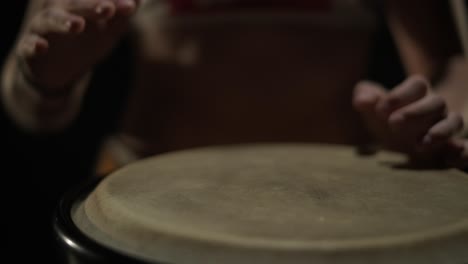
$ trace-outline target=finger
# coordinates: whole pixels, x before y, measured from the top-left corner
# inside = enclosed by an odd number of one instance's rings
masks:
[[[422,77],[418,76],[412,76],[406,80],[389,93],[389,95],[377,105],[377,110],[382,117],[387,117],[395,110],[405,106],[414,102],[424,97],[428,93],[430,86],[426,79]]]
[[[141,4],[142,0],[133,0],[133,1],[138,8]]]
[[[115,1],[117,12],[120,15],[127,16],[133,14],[137,9],[140,3],[140,1],[134,0],[115,0]]]
[[[29,59],[37,56],[46,52],[49,46],[47,40],[43,38],[36,34],[27,34],[19,41],[17,50],[18,56],[19,56],[25,59]]]
[[[108,0],[68,0],[63,7],[68,11],[74,14],[82,16],[87,19],[96,21],[101,20],[107,20],[111,18],[115,15],[116,11],[116,6],[114,1]]]
[[[445,119],[441,120],[432,127],[430,129],[423,139],[423,145],[431,145],[446,141],[450,138],[454,136],[458,133],[463,129],[463,120],[460,114],[452,112],[450,112]]]
[[[40,35],[44,35],[52,33],[64,34],[71,33],[78,33],[83,31],[85,26],[85,22],[83,18],[79,16],[71,14],[59,8],[51,8],[43,11],[34,18],[31,23],[30,28],[31,32]]]
[[[355,87],[353,95],[353,105],[355,109],[362,113],[374,113],[377,103],[384,98],[387,94],[385,88],[378,84],[370,81],[360,81]]]
[[[422,99],[397,110],[390,115],[388,121],[389,126],[395,131],[403,131],[413,136],[424,135],[427,130],[440,120],[446,117],[447,113],[447,107],[445,102],[439,95],[430,94]]]
[[[355,87],[353,93],[353,106],[361,115],[365,125],[367,128],[367,133],[363,134],[362,142],[359,144],[358,149],[361,154],[375,154],[379,148],[378,144],[385,144],[387,136],[387,127],[385,122],[376,113],[376,105],[388,94],[385,88],[377,83],[369,81],[360,81]]]
[[[128,14],[120,14],[116,11],[116,15],[111,19],[100,25],[96,25],[100,28],[105,28],[107,33],[115,36],[120,35],[126,31],[128,30],[130,24],[129,22],[129,18]]]
[[[463,120],[460,114],[452,112],[447,115],[447,117],[438,122],[433,126],[429,130],[424,136],[421,140],[420,144],[416,146],[420,151],[432,151],[441,149],[447,147],[447,143],[453,140],[455,135],[460,132],[463,128]],[[453,149],[454,144],[450,147]]]

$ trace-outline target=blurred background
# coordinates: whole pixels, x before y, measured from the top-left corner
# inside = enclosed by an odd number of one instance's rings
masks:
[[[338,37],[324,31],[317,31],[320,38],[305,36],[306,29],[297,21],[286,26],[276,25],[276,30],[287,36],[293,36],[294,40],[289,42],[278,42],[269,31],[253,26],[251,18],[246,16],[246,23],[234,26],[226,16],[207,28],[190,20],[180,22],[194,26],[183,29],[177,22],[172,25],[176,41],[182,35],[187,45],[185,54],[175,62],[151,62],[152,55],[138,53],[131,35],[125,37],[110,57],[98,65],[89,90],[85,97],[82,112],[72,126],[60,134],[37,135],[23,131],[10,119],[1,104],[0,119],[0,145],[3,186],[2,197],[4,203],[3,214],[8,220],[4,227],[7,234],[9,253],[19,260],[25,260],[32,255],[37,259],[49,259],[54,248],[50,228],[52,212],[62,194],[91,175],[106,175],[120,166],[113,156],[108,139],[123,128],[127,135],[150,141],[156,136],[150,151],[142,150],[147,155],[196,146],[258,141],[322,141],[336,143],[359,143],[359,136],[337,139],[333,134],[316,132],[315,126],[327,126],[327,119],[320,120],[321,115],[299,114],[317,112],[326,104],[309,104],[306,96],[320,97],[321,92],[325,93],[331,83],[341,86],[341,81],[351,84],[360,79],[369,79],[380,83],[389,88],[395,86],[405,78],[407,72],[388,25],[379,7],[379,0],[370,4],[377,7],[373,33],[365,37],[369,41],[361,43],[358,36],[363,32],[360,28],[353,33],[339,25]],[[0,40],[0,58],[2,63],[14,44],[27,1],[18,0],[5,3],[0,20],[2,36]],[[319,77],[313,91],[291,87],[281,89],[297,79],[297,72],[290,69],[292,64],[302,69],[309,69]],[[344,53],[353,50],[353,45],[367,51],[366,60],[361,62],[363,72],[353,72],[354,57]],[[340,126],[329,127],[339,137],[342,130],[354,126],[352,116],[340,116]],[[143,97],[138,91],[153,93],[145,104],[158,106],[145,110],[133,110]],[[182,1],[175,1],[174,9],[181,17],[193,11]],[[452,17],[449,1],[436,1],[442,16]],[[444,55],[461,52],[461,39],[447,46]],[[342,78],[321,74],[331,69],[344,73]],[[152,117],[155,126],[128,116],[148,117]],[[285,53],[273,58],[267,56],[269,51],[285,49]],[[450,32],[433,31],[436,36],[455,35],[454,23]],[[307,54],[296,54],[294,50],[315,45]],[[156,48],[154,56],[160,59],[168,56]],[[258,78],[259,67],[272,74]],[[308,58],[321,63],[321,67],[308,65]],[[127,88],[137,84],[142,88],[136,92]],[[337,106],[350,105],[352,101],[339,101]],[[191,49],[193,43],[198,49],[195,58]],[[147,74],[158,68],[160,74]],[[138,74],[146,74],[148,79],[139,78]],[[310,81],[310,75],[302,74],[304,79]],[[310,118],[317,121],[313,126],[309,122]],[[132,68],[136,60],[140,66]],[[208,79],[213,87],[205,85]],[[220,82],[225,89],[219,91]],[[196,90],[184,89],[190,86]],[[283,77],[282,81],[273,77]],[[334,63],[333,59],[343,60]],[[314,8],[322,7],[318,3]],[[277,102],[283,102],[280,108]],[[252,80],[259,80],[256,85]]]

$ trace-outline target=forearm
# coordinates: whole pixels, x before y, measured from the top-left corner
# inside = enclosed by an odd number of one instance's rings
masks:
[[[26,77],[14,55],[10,55],[2,71],[2,82],[1,89],[3,104],[9,116],[20,128],[29,132],[40,133],[47,133],[58,132],[64,129],[71,124],[79,112],[82,99],[90,78],[90,73],[86,75],[79,80],[70,85],[59,94],[50,94],[41,92],[41,88],[34,84]]]
[[[461,52],[461,48],[457,34],[455,24],[448,3],[444,1],[432,0],[416,0],[412,1],[400,0],[388,0],[386,3],[387,21],[406,71],[409,75],[414,74],[421,74],[433,81],[437,81],[442,77],[445,70],[452,57]]]
[[[446,100],[448,108],[451,111],[461,113],[465,122],[465,127],[468,122],[468,60],[461,55],[460,55],[453,58],[449,63],[447,69],[440,82],[437,83],[434,88],[435,92],[442,96]]]
[[[465,122],[468,122],[468,71],[466,58],[463,58],[460,39],[457,35],[457,27],[448,2],[433,0],[417,0],[413,1],[399,0],[390,0],[386,2],[388,23],[408,75],[420,74],[432,81],[434,91],[445,99],[449,111],[463,113]]]

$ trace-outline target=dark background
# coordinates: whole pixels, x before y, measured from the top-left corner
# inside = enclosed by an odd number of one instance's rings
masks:
[[[0,102],[0,148],[1,162],[0,173],[2,181],[2,218],[6,221],[3,225],[3,238],[6,238],[7,248],[3,251],[16,262],[31,261],[45,261],[52,262],[55,250],[51,228],[52,213],[60,197],[69,189],[92,175],[96,156],[100,145],[104,137],[115,129],[122,111],[128,89],[129,70],[130,46],[128,41],[123,41],[110,58],[99,67],[92,82],[92,86],[85,98],[83,110],[76,123],[66,131],[58,135],[32,135],[19,130],[6,115],[3,106]],[[383,23],[376,37],[372,59],[369,63],[369,78],[390,87],[401,81],[404,75],[399,60],[387,29]],[[1,36],[0,45],[0,59],[2,63],[14,43],[27,0],[15,0],[4,4],[0,17]]]
[[[0,102],[0,169],[2,192],[2,236],[7,244],[2,253],[6,254],[5,259],[12,256],[12,262],[41,261],[52,262],[55,249],[51,230],[52,214],[58,200],[64,192],[92,175],[98,148],[104,136],[114,130],[121,110],[126,91],[127,72],[125,68],[128,56],[127,41],[122,44],[116,51],[117,56],[113,56],[102,65],[98,67],[96,77],[92,82],[94,86],[86,96],[83,110],[76,123],[66,131],[58,135],[34,135],[26,133],[18,129],[5,113],[4,107]],[[27,1],[23,0],[10,1],[1,9],[0,22],[1,31],[0,46],[0,59],[2,66],[6,56],[14,44]]]

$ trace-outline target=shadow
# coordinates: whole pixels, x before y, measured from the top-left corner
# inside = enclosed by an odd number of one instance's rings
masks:
[[[442,157],[422,158],[416,158],[408,156],[405,158],[403,156],[400,158],[394,158],[376,159],[377,163],[382,166],[393,169],[415,171],[426,171],[433,170],[440,171],[449,170],[455,168],[452,166],[448,166],[444,161],[446,160]],[[378,155],[379,151],[385,150],[383,147],[376,144],[364,144],[356,146],[355,150],[355,154],[360,157],[365,158],[374,158]],[[396,152],[398,155],[404,155],[402,153]]]
[[[441,163],[436,163],[433,161],[420,161],[408,159],[404,161],[379,161],[378,163],[384,166],[399,170],[424,171],[433,170],[435,170],[440,171],[452,169],[452,168],[448,166]]]

